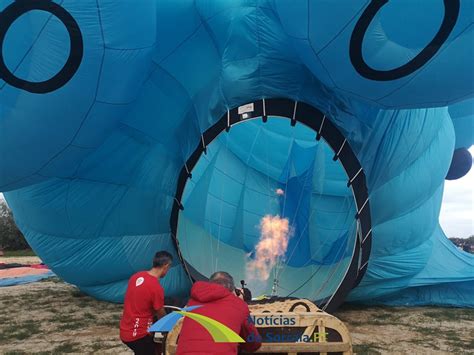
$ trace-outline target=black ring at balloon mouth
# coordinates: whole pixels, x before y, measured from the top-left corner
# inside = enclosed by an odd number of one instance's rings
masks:
[[[318,306],[332,312],[340,305],[351,290],[359,284],[367,269],[370,255],[372,238],[372,227],[370,205],[365,173],[358,159],[347,140],[330,118],[316,108],[309,104],[284,98],[269,98],[260,100],[238,107],[231,109],[222,115],[220,119],[203,133],[196,148],[186,161],[179,174],[174,201],[170,217],[170,227],[171,235],[176,251],[185,271],[192,282],[206,279],[207,278],[186,261],[180,248],[178,237],[178,224],[181,210],[185,210],[182,200],[188,179],[192,179],[192,172],[202,155],[207,153],[207,146],[223,132],[229,132],[233,125],[261,117],[265,123],[270,115],[272,116],[290,119],[290,125],[302,124],[314,131],[316,140],[323,138],[335,154],[332,160],[340,162],[348,177],[347,187],[352,188],[357,213],[354,217],[359,223],[352,259],[344,277],[333,295],[317,302]]]
[[[82,61],[83,53],[83,38],[78,24],[69,12],[59,5],[49,0],[38,0],[34,1],[15,1],[3,10],[0,14],[0,78],[10,85],[32,93],[48,93],[57,90],[66,84],[76,73]],[[48,12],[57,17],[63,23],[67,30],[70,38],[70,51],[67,61],[59,72],[49,79],[41,82],[32,82],[19,78],[10,71],[7,67],[4,60],[3,45],[6,34],[14,21],[24,14],[33,10],[40,10]]]
[[[459,15],[460,4],[460,0],[444,0],[444,7],[445,9],[443,21],[438,31],[429,44],[407,63],[391,70],[376,70],[369,66],[365,61],[362,54],[362,45],[365,34],[370,24],[377,13],[389,0],[372,0],[362,14],[355,26],[351,36],[349,53],[351,62],[358,73],[367,79],[379,81],[389,81],[399,79],[413,73],[427,63],[438,51],[448,38],[456,23]]]

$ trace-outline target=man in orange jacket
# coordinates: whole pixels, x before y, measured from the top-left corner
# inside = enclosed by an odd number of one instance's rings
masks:
[[[191,290],[191,298],[187,306],[199,305],[203,306],[193,310],[193,313],[201,314],[211,318],[225,325],[237,333],[245,340],[249,339],[256,340],[240,344],[241,349],[250,352],[256,351],[262,344],[258,342],[259,336],[257,331],[250,319],[250,314],[248,306],[243,300],[243,296],[236,296],[234,282],[232,276],[227,273],[221,271],[213,274],[208,282],[199,281],[194,284]],[[185,317],[183,322],[183,326],[178,340],[177,355],[181,355],[190,354],[194,355],[203,354],[209,355],[214,354],[226,355],[237,354],[238,350],[238,343],[215,343],[206,329],[193,320]]]

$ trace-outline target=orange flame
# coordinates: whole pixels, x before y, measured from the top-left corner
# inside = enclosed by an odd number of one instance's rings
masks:
[[[261,219],[260,224],[261,235],[258,243],[255,248],[255,258],[247,263],[247,275],[250,280],[267,280],[273,267],[275,266],[279,258],[283,257],[286,252],[290,235],[290,230],[288,218],[282,218],[276,214],[276,216],[266,215]]]

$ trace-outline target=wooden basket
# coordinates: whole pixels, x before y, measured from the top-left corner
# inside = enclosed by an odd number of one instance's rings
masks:
[[[262,338],[262,346],[256,353],[261,354],[273,354],[277,353],[294,355],[299,354],[352,354],[352,341],[346,326],[337,318],[321,310],[313,303],[304,299],[278,300],[269,300],[257,303],[253,302],[249,305],[251,315]],[[166,355],[175,355],[177,346],[177,342],[183,319],[180,319],[166,338]],[[283,322],[292,324],[280,325],[273,324]],[[264,319],[267,324],[260,324]]]

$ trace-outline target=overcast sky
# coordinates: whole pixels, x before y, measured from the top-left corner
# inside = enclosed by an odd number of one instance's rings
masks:
[[[443,198],[443,202],[441,207],[440,222],[445,232],[448,237],[459,237],[466,238],[474,234],[474,166],[468,174],[460,179],[452,181],[446,181]],[[469,150],[474,158],[474,145]],[[0,201],[4,198],[0,192]]]
[[[448,237],[467,237],[474,234],[474,166],[468,174],[460,179],[451,181],[446,181],[443,198],[440,217],[440,223]],[[469,150],[474,158],[474,145]]]

